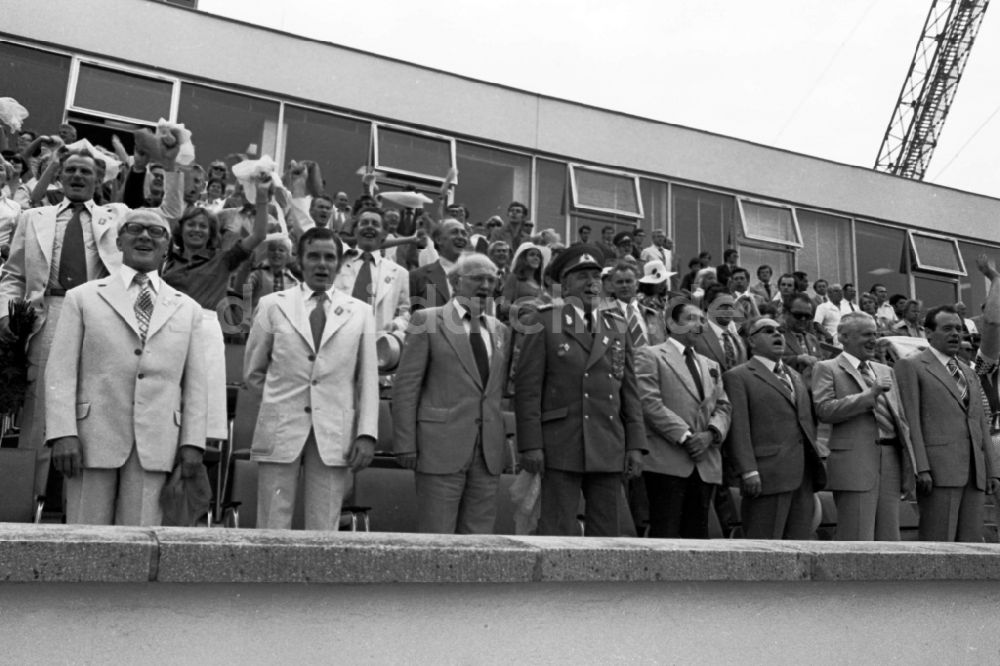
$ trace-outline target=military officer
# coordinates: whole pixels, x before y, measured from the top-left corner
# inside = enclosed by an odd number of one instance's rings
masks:
[[[515,408],[521,464],[529,472],[543,473],[541,488],[541,513],[538,525],[539,535],[578,535],[577,513],[581,490],[585,500],[585,533],[589,536],[619,536],[623,520],[628,525],[627,511],[620,511],[623,478],[640,476],[646,439],[629,338],[623,320],[618,314],[596,308],[601,294],[601,251],[592,245],[580,244],[565,250],[551,265],[552,275],[562,284],[564,303],[544,307],[526,318],[520,358],[515,378]]]

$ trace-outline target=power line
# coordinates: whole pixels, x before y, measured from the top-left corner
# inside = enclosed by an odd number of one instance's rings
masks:
[[[1000,105],[998,105],[986,119],[969,137],[952,157],[932,179],[935,181],[940,178],[951,164],[959,157],[964,150],[975,138],[1000,112]]]

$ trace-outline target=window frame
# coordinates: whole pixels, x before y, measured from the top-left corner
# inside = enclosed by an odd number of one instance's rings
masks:
[[[798,220],[795,206],[768,200],[736,195],[737,207],[742,234],[745,239],[791,248],[799,249],[803,247],[801,230]],[[795,237],[795,241],[769,237],[764,235],[752,233],[748,230],[747,217],[744,208],[744,202],[756,205],[787,210],[791,216],[793,233]]]
[[[371,141],[372,150],[370,161],[373,169],[404,178],[413,178],[433,183],[440,185],[444,183],[446,174],[429,174],[416,172],[380,164],[380,129],[384,128],[405,134],[409,134],[421,137],[445,141],[449,144],[450,169],[457,169],[457,158],[456,141],[454,137],[416,129],[402,125],[372,121]]]
[[[585,215],[589,213],[601,216],[613,216],[629,218],[635,222],[641,221],[644,217],[640,176],[634,173],[602,167],[571,162],[567,162],[570,188],[571,205],[574,210],[580,211]],[[576,174],[576,169],[610,175],[623,177],[631,180],[637,204],[637,212],[618,209],[598,207],[580,203]]]
[[[171,83],[171,94],[168,115],[164,118],[169,122],[176,122],[178,110],[181,78],[146,69],[120,64],[100,59],[73,55],[71,60],[66,107],[64,118],[73,112],[85,115],[143,126],[154,127],[158,119],[142,119],[76,105],[81,66],[89,66],[144,78]]]
[[[956,237],[938,234],[917,229],[907,229],[907,240],[913,259],[911,270],[943,276],[960,277],[968,277],[968,272]],[[921,237],[950,242],[960,267],[959,271],[949,268],[926,265],[921,261],[915,239]]]

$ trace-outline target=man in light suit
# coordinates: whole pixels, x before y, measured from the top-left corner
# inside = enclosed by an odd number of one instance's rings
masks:
[[[783,365],[784,340],[778,322],[763,317],[752,323],[748,330],[753,358],[723,374],[725,390],[732,406],[732,422],[725,444],[725,454],[733,471],[738,475],[742,498],[741,512],[744,536],[751,539],[779,539],[806,540],[811,538],[815,491],[823,488],[826,480],[820,453],[816,443],[816,428],[808,388],[797,372]]]
[[[55,468],[66,476],[67,522],[88,524],[160,525],[160,492],[179,454],[185,476],[193,476],[202,460],[206,434],[205,395],[206,365],[199,330],[202,321],[201,308],[194,300],[165,284],[157,274],[170,246],[170,225],[151,209],[128,213],[118,229],[117,242],[123,254],[123,266],[112,275],[69,290],[54,334],[51,359],[46,371],[46,430]]]
[[[249,389],[263,395],[251,449],[251,459],[258,462],[258,527],[288,530],[291,525],[300,467],[304,473],[305,529],[338,530],[341,505],[349,481],[348,470],[359,471],[371,463],[377,436],[378,413],[378,379],[375,340],[375,319],[370,306],[332,288],[343,253],[342,242],[330,228],[316,227],[305,232],[297,242],[304,278],[303,285],[262,297],[251,328],[245,353],[244,376]]]
[[[725,371],[733,368],[747,360],[747,354],[743,342],[735,329],[734,318],[742,317],[742,312],[736,309],[734,298],[728,289],[720,284],[713,284],[706,290],[703,301],[707,322],[702,327],[702,334],[694,338],[694,348],[696,352],[714,361]]]
[[[505,436],[501,407],[509,357],[509,333],[505,326],[485,312],[495,286],[497,267],[484,255],[474,253],[461,256],[449,276],[456,297],[442,307],[419,310],[411,321],[395,379],[392,403],[394,431],[394,453],[400,466],[415,470],[418,523],[420,532],[472,534],[492,534],[496,518],[497,495],[505,454]]]
[[[702,312],[688,301],[672,305],[668,313],[669,338],[662,344],[640,348],[636,352],[636,368],[646,428],[649,453],[645,458],[643,476],[649,500],[650,520],[649,537],[670,538],[708,538],[708,513],[714,486],[722,483],[721,445],[729,429],[731,408],[723,387],[720,365],[694,351],[693,344],[702,333]]]
[[[82,150],[64,153],[60,158],[62,166],[60,176],[65,199],[58,205],[29,209],[19,216],[8,260],[0,277],[0,337],[11,340],[8,318],[8,306],[13,300],[26,299],[38,314],[28,344],[29,369],[28,374],[29,385],[23,409],[19,448],[35,448],[38,452],[35,485],[35,494],[44,494],[48,476],[50,451],[46,446],[45,419],[43,379],[52,339],[67,290],[84,283],[117,272],[123,262],[116,241],[118,228],[130,210],[122,204],[97,205],[92,198],[99,185],[97,155]],[[174,160],[180,145],[155,157],[166,168],[164,201],[159,210],[168,221],[179,218],[183,209],[183,176],[175,167]]]
[[[451,299],[451,289],[446,273],[451,268],[468,245],[468,233],[463,223],[453,218],[444,219],[433,231],[432,237],[440,257],[430,264],[412,270],[409,274],[409,290],[411,301],[411,311],[414,312],[425,307],[435,307],[443,305]]]
[[[348,250],[335,282],[337,289],[371,305],[374,310],[377,332],[405,332],[410,316],[409,279],[407,271],[396,263],[382,257],[378,251],[384,235],[382,223],[382,211],[375,209],[366,209],[359,213],[354,231],[357,242],[356,250]]]
[[[914,470],[909,428],[900,403],[893,369],[873,361],[876,349],[876,323],[870,315],[860,311],[842,316],[838,328],[838,337],[845,350],[834,359],[819,362],[814,368],[812,382],[816,410],[821,421],[833,424],[828,446],[828,488],[833,491],[837,510],[837,540],[898,541],[900,537],[899,514],[901,495],[913,491]]]
[[[980,382],[970,368],[956,358],[961,342],[962,320],[952,306],[938,306],[928,311],[924,322],[930,348],[897,361],[894,367],[903,408],[910,430],[916,467],[918,499],[920,512],[919,535],[921,540],[942,541],[982,541],[984,491],[993,494],[1000,488],[1000,461],[991,443],[989,424],[984,408]]]

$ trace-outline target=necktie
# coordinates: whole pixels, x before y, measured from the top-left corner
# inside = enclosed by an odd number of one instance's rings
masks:
[[[586,326],[587,333],[593,333],[594,331],[593,312],[592,307],[589,303],[584,305],[584,318]]]
[[[772,300],[772,295],[771,288],[769,283],[764,283],[763,285],[767,294],[768,300]]]
[[[320,291],[315,291],[311,297],[316,301],[316,305],[309,315],[309,321],[314,343],[315,351],[319,350],[323,332],[325,328],[327,316],[324,307],[327,297],[327,293]]]
[[[133,279],[133,283],[140,287],[140,291],[134,303],[134,311],[137,321],[140,334],[140,338],[143,344],[145,343],[151,317],[154,305],[152,297],[152,292],[149,286],[149,276],[145,273],[137,273]]]
[[[471,313],[466,312],[465,319],[470,322],[470,342],[483,386],[485,387],[488,381],[489,375],[489,358],[480,323],[480,317],[471,317]]]
[[[965,377],[959,367],[956,359],[952,356],[947,363],[947,367],[950,373],[955,380],[958,387],[962,403],[966,407],[968,407],[969,401],[969,387]]]
[[[877,397],[874,413],[877,424],[880,432],[891,437],[895,435],[896,431],[893,418],[889,409],[886,395],[883,393]],[[862,361],[859,366],[859,372],[869,388],[873,386],[875,382],[875,377],[870,365],[866,362]]]
[[[704,400],[705,396],[704,389],[701,378],[700,370],[695,357],[695,353],[692,347],[685,347],[684,354],[686,364],[695,384],[700,400]]]
[[[643,332],[637,311],[637,306],[633,304],[626,305],[627,311],[627,325],[633,349],[647,344],[645,333]]]
[[[373,257],[371,253],[367,252],[363,252],[361,256],[362,260],[362,264],[357,275],[353,289],[352,296],[366,303],[371,303],[372,293],[372,267]]]
[[[60,258],[58,279],[62,288],[67,290],[87,282],[87,267],[81,215],[86,206],[82,203],[73,203],[73,213],[64,231]]]
[[[737,358],[737,354],[734,342],[731,333],[728,331],[723,331],[722,336],[725,355],[726,369],[730,369],[736,365]]]
[[[774,373],[780,379],[785,386],[792,400],[794,401],[795,395],[794,385],[784,365],[779,361],[775,366]]]
[[[283,269],[280,269],[273,272],[273,292],[283,291],[285,287],[284,282],[284,278]]]

